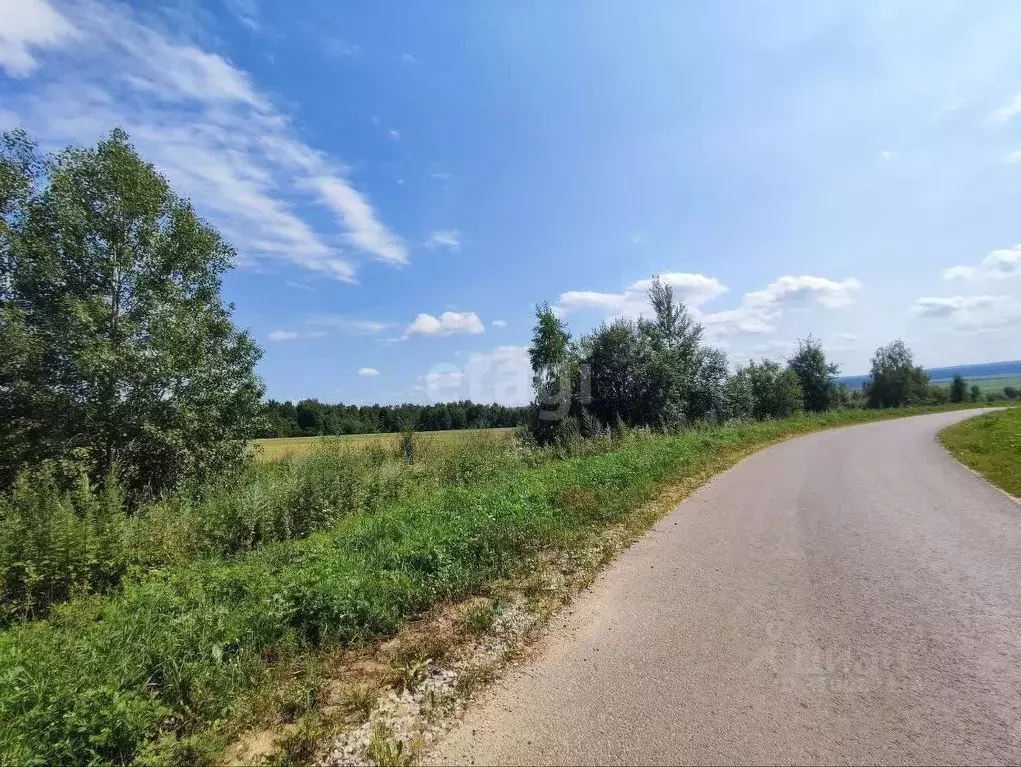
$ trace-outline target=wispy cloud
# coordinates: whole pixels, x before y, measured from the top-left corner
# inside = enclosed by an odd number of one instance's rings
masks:
[[[125,127],[143,155],[157,165],[177,188],[239,248],[242,263],[267,258],[287,261],[311,271],[349,282],[356,281],[356,264],[334,242],[339,238],[376,259],[396,264],[408,261],[401,239],[388,230],[363,194],[341,172],[341,165],[295,137],[288,117],[255,87],[249,76],[218,54],[160,31],[129,6],[105,0],[72,0],[57,7],[45,0],[21,0],[6,5],[0,36],[0,65],[11,75],[32,76],[33,88],[5,99],[5,108],[50,147],[69,142],[91,143],[116,124]],[[299,211],[299,202],[310,197],[338,215],[339,233],[316,231]]]
[[[491,322],[491,325],[498,328],[503,328],[507,326],[507,322],[500,319],[496,319]]]
[[[362,319],[331,315],[309,318],[308,323],[315,326],[332,328],[351,335],[376,335],[394,327],[395,323],[369,319]]]
[[[279,329],[273,331],[268,334],[268,340],[275,342],[280,342],[314,338],[322,337],[326,334],[321,331],[296,331]]]
[[[359,368],[357,372],[359,376],[364,377],[375,377],[380,375],[380,373],[376,368],[363,367]]]
[[[1021,113],[1021,92],[1013,96],[1011,100],[999,108],[993,111],[988,117],[988,121],[994,124],[1002,124],[1008,122]]]
[[[461,232],[455,229],[453,230],[444,230],[432,232],[429,238],[426,242],[426,246],[431,248],[440,247],[446,247],[455,250],[459,250],[461,243]]]
[[[416,318],[407,328],[405,333],[406,337],[414,335],[439,336],[457,334],[478,334],[484,332],[484,326],[476,313],[472,312],[459,312],[447,311],[438,317],[425,313],[420,313]]]

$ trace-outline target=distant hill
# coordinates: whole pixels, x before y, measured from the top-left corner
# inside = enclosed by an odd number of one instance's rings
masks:
[[[933,382],[948,381],[958,374],[970,380],[993,378],[1006,378],[1021,377],[1021,360],[952,366],[926,369]],[[860,388],[869,377],[868,375],[842,376],[838,380],[854,389]]]

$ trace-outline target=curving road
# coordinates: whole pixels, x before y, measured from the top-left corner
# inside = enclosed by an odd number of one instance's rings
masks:
[[[937,430],[975,413],[956,412],[877,423],[811,435],[759,452],[697,491],[611,566],[542,642],[535,661],[514,671],[470,710],[461,724],[425,758],[427,762],[492,764],[819,763],[1021,763],[1021,506],[955,462],[934,440]]]

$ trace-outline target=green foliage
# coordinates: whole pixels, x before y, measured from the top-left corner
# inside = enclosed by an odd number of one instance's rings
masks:
[[[970,401],[974,402],[978,402],[980,400],[982,392],[981,388],[978,384],[974,384],[970,387],[969,396]],[[1004,392],[1006,395],[1006,388]]]
[[[653,318],[634,320],[622,318],[603,325],[572,345],[565,323],[545,304],[539,307],[530,355],[533,367],[536,402],[531,431],[538,444],[568,444],[572,439],[602,435],[607,425],[612,428],[629,427],[675,428],[702,420],[719,420],[732,416],[727,391],[728,370],[726,357],[721,351],[701,345],[702,327],[694,320],[684,305],[675,301],[671,287],[654,278],[648,292]]]
[[[916,366],[911,352],[900,339],[876,350],[872,360],[870,379],[863,385],[869,407],[881,408],[917,405],[925,403],[930,393],[928,375],[921,366]]]
[[[53,157],[39,158],[24,134],[6,134],[0,144],[0,330],[6,358],[0,366],[0,484],[9,485],[18,471],[47,459],[81,460],[94,482],[102,482],[115,469],[129,491],[160,491],[194,478],[218,476],[242,463],[258,422],[262,389],[253,369],[261,352],[247,334],[236,331],[220,298],[220,277],[230,266],[235,253],[213,229],[199,220],[188,203],[173,194],[164,178],[138,157],[123,131],[116,130],[92,149],[70,148]]]
[[[964,401],[968,390],[967,383],[963,376],[958,374],[953,376],[952,382],[950,387],[949,396],[949,401],[955,403],[959,403]]]
[[[128,520],[123,513],[123,498],[118,484],[113,477],[98,492],[91,487],[87,477],[82,474],[72,491],[63,491],[56,477],[55,467],[51,465],[19,476],[10,493],[0,497],[0,623],[31,619],[46,613],[52,604],[67,600],[72,596],[106,592],[118,584],[127,567],[126,549]]]
[[[778,363],[767,359],[758,364],[752,362],[737,374],[747,376],[753,397],[753,414],[756,419],[779,418],[787,418],[802,411],[804,401],[799,377],[793,369],[783,367]]]
[[[807,338],[799,340],[797,353],[788,361],[788,366],[798,377],[803,396],[804,410],[811,412],[821,412],[830,408],[835,404],[836,394],[836,378],[840,367],[827,361],[820,341],[810,334]]]

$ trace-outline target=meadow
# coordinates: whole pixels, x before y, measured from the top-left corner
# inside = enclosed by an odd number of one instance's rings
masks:
[[[386,433],[384,434],[362,434],[337,436],[287,437],[257,439],[252,442],[255,459],[261,462],[272,461],[321,449],[342,450],[348,449],[361,450],[370,450],[379,449],[393,451],[398,450],[402,436],[398,433]],[[423,446],[428,442],[437,446],[467,439],[481,433],[489,437],[509,439],[514,432],[514,428],[480,429],[431,431],[416,432],[416,438]]]
[[[39,614],[15,610],[0,638],[0,753],[6,763],[206,763],[218,760],[239,729],[257,723],[257,700],[279,698],[291,689],[276,673],[388,635],[438,604],[484,592],[496,580],[527,570],[547,555],[587,546],[605,527],[627,522],[645,504],[673,486],[690,488],[764,445],[814,430],[933,411],[929,408],[898,409],[837,411],[778,420],[695,427],[671,435],[635,430],[555,448],[537,448],[500,435],[470,434],[456,440],[424,440],[411,457],[369,445],[362,451],[324,449],[258,465],[245,481],[199,498],[169,499],[138,512],[106,539],[120,541],[115,578],[76,581],[97,558],[85,556],[66,572],[71,581]],[[39,527],[60,529],[59,507],[75,499],[46,498],[37,484],[20,488],[30,518],[50,514]],[[298,714],[314,703],[300,687],[296,698],[280,704]],[[14,596],[24,598],[38,579],[23,577]],[[111,521],[115,517],[92,508],[80,518]],[[61,534],[57,554],[76,540],[72,531]],[[8,551],[8,572],[18,575],[17,552]]]

